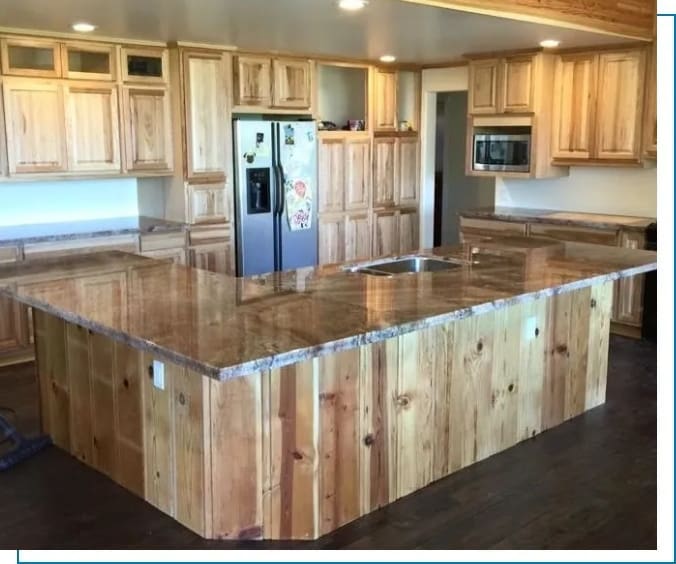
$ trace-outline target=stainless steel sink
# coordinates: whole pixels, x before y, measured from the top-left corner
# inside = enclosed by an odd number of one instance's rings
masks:
[[[348,269],[352,272],[378,276],[389,276],[399,274],[407,274],[429,272],[438,272],[451,270],[462,266],[458,263],[434,258],[424,257],[408,257],[405,258],[368,264],[368,265],[352,267]]]

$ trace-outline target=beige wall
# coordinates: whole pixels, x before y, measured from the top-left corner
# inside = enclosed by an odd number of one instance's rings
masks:
[[[496,179],[495,204],[499,206],[511,206],[536,208],[656,217],[657,209],[657,168],[571,167],[569,176],[554,179],[532,180]]]

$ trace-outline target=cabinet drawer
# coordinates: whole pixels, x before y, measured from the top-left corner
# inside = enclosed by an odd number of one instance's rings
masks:
[[[196,228],[191,230],[189,234],[189,242],[190,246],[227,241],[231,235],[231,230],[230,225],[225,224],[223,225],[215,225]]]
[[[188,219],[191,224],[199,224],[225,223],[229,220],[228,201],[226,197],[225,185],[221,183],[216,184],[188,185]]]
[[[614,230],[606,230],[582,227],[564,226],[544,224],[531,224],[530,229],[531,236],[536,237],[542,237],[565,241],[590,243],[603,245],[616,246],[617,244],[618,231]]]
[[[184,232],[177,232],[179,233],[149,234],[141,235],[140,240],[140,249],[141,253],[145,253],[153,251],[171,249],[184,249],[186,245],[186,237]]]
[[[36,259],[55,256],[78,254],[82,254],[115,250],[133,253],[137,252],[138,242],[136,234],[127,236],[104,237],[94,238],[86,238],[63,241],[58,241],[30,244],[26,244],[24,248],[25,259]]]
[[[460,217],[460,226],[463,236],[468,235],[482,236],[503,235],[525,236],[527,233],[527,227],[525,223],[491,220],[468,218]]]

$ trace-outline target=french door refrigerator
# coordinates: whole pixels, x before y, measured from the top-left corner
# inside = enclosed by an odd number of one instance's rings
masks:
[[[245,276],[317,265],[318,249],[317,212],[317,145],[316,124],[312,121],[258,121],[236,118],[234,125],[236,184],[236,242],[237,276]]]

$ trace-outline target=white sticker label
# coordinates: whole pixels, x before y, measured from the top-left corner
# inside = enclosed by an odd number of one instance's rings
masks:
[[[155,387],[161,390],[165,390],[165,378],[164,380],[165,372],[165,364],[159,361],[155,360],[153,362],[153,383]]]

